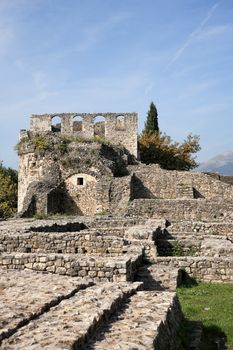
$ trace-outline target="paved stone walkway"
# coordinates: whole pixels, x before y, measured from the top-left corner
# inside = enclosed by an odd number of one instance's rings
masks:
[[[32,271],[24,270],[25,271],[9,270],[0,270],[1,279],[0,280],[0,333],[0,340],[9,335],[35,317],[45,312],[51,307],[59,303],[62,299],[70,297],[81,289],[93,285],[93,282],[84,279],[74,278],[52,274],[44,274]]]

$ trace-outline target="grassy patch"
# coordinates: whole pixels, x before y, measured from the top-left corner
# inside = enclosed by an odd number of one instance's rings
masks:
[[[195,284],[187,283],[177,289],[178,295],[186,320],[198,320],[202,321],[204,327],[203,330],[203,337],[201,350],[209,350],[218,349],[217,342],[225,337],[227,341],[228,350],[233,350],[233,284],[228,284],[206,283],[202,282]]]

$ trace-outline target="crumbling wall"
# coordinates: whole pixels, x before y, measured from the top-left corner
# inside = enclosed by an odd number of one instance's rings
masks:
[[[65,137],[60,134],[50,132],[40,135],[36,135],[30,132],[23,132],[21,135],[21,140],[18,146],[20,160],[19,169],[19,201],[18,210],[21,216],[28,216],[32,217],[35,213],[47,214],[52,213],[61,213],[81,215],[93,215],[97,213],[109,212],[111,199],[116,204],[116,195],[111,197],[111,189],[115,176],[117,177],[128,174],[127,169],[127,165],[131,158],[126,150],[122,147],[112,146],[101,142],[87,141]],[[123,192],[119,200],[126,197],[126,206],[130,197]]]
[[[38,133],[52,131],[56,131],[66,135],[75,135],[86,139],[90,139],[97,135],[103,136],[114,145],[122,145],[132,154],[137,157],[137,113],[91,113],[53,113],[55,114],[33,115],[31,117],[31,124],[30,131],[34,133]],[[56,117],[60,118],[60,127],[53,127],[53,118]],[[95,123],[95,119],[100,116],[105,119],[105,122]],[[74,119],[78,116],[82,120],[78,122]]]

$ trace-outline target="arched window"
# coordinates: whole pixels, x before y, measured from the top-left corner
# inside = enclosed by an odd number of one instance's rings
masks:
[[[94,136],[103,136],[101,137],[105,136],[105,118],[103,116],[99,115],[94,118]]]
[[[116,117],[116,130],[125,130],[125,117],[121,115],[120,115]]]
[[[51,131],[56,132],[61,132],[61,118],[58,116],[54,116],[53,118],[52,116],[51,123]]]
[[[73,119],[73,133],[77,133],[82,132],[83,128],[83,120],[81,116],[74,116]]]

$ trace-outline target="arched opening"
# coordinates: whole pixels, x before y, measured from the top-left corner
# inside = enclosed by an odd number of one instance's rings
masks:
[[[51,123],[51,131],[56,132],[61,132],[61,118],[58,116],[54,116],[53,118],[52,116]]]
[[[103,137],[105,136],[105,118],[103,116],[99,115],[94,118],[94,136],[98,136]]]
[[[74,116],[73,119],[73,133],[77,133],[82,132],[83,128],[83,120],[81,116]]]
[[[125,117],[122,115],[120,115],[116,117],[116,130],[125,130]]]

